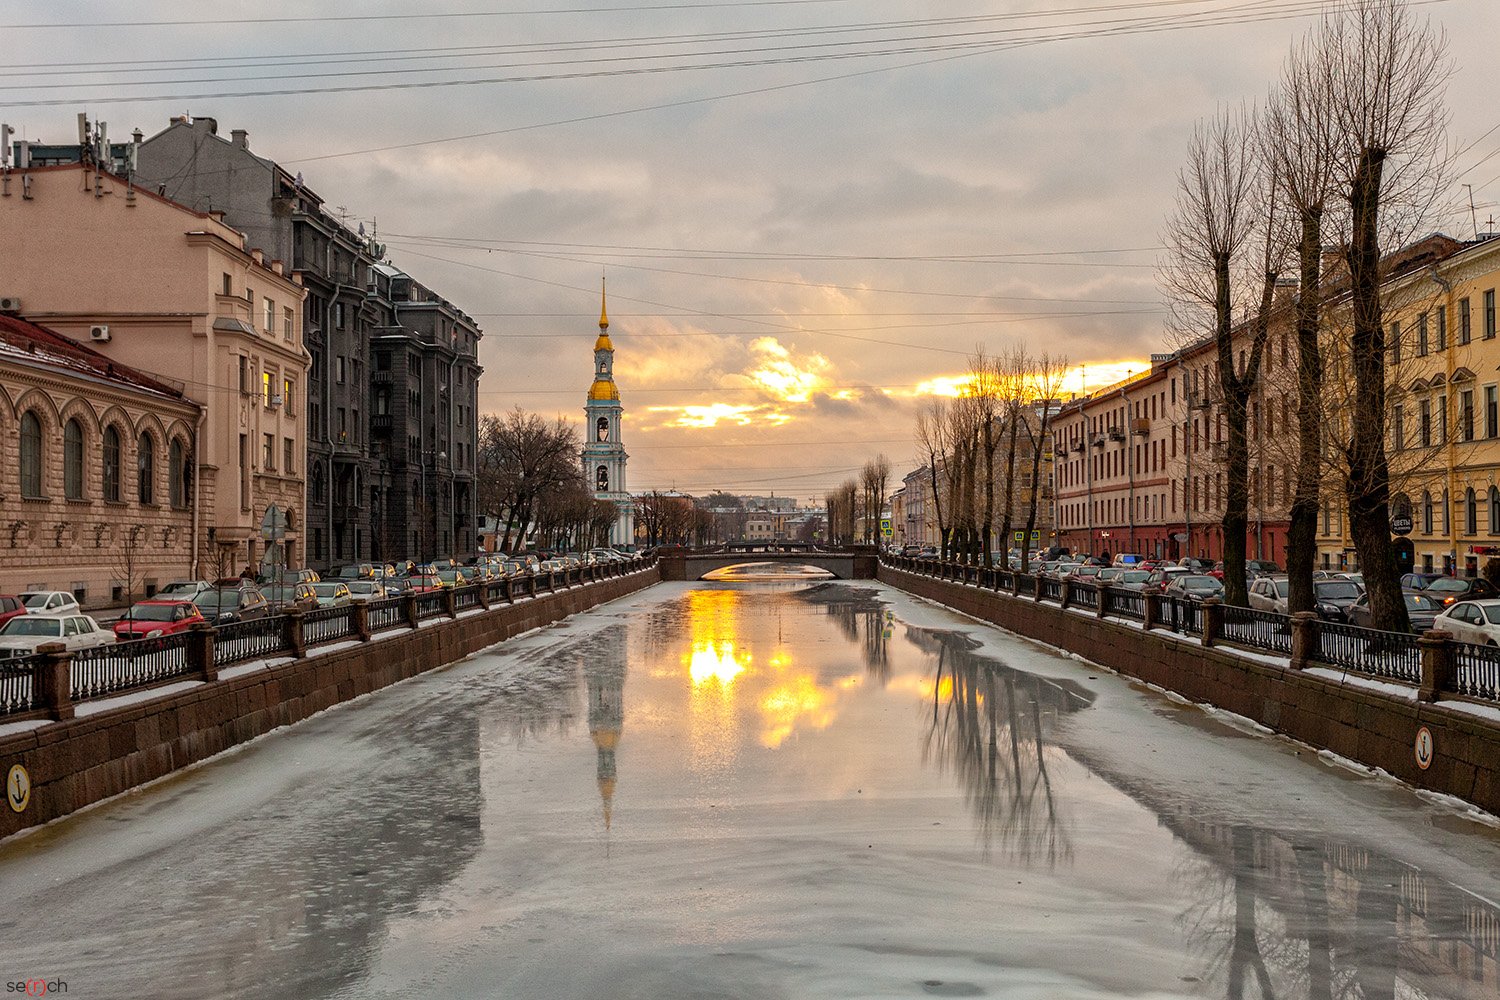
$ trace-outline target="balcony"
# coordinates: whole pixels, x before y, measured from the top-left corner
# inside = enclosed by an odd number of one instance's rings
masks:
[[[392,416],[388,415],[375,415],[370,418],[370,425],[372,434],[377,435],[387,435],[391,432],[392,426]]]
[[[1100,448],[1104,447],[1106,440],[1105,434],[1096,434],[1092,436],[1091,445],[1096,448]]]
[[[1113,441],[1122,442],[1126,439],[1126,435],[1124,429],[1119,426],[1111,426],[1108,430],[1108,438]]]
[[[1130,423],[1130,429],[1132,434],[1140,436],[1148,436],[1150,432],[1150,420],[1147,418],[1135,418]]]

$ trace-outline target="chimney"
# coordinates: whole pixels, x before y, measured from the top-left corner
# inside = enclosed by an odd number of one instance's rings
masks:
[[[248,132],[243,129],[235,129],[231,131],[232,143],[236,148],[248,150]]]
[[[263,250],[254,247],[250,252],[252,257],[257,265],[264,265],[265,260]]]

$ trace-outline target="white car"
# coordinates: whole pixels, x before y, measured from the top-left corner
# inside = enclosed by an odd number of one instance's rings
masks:
[[[60,643],[70,650],[113,644],[115,640],[113,633],[105,629],[89,616],[77,614],[27,614],[11,619],[0,630],[0,657],[26,656],[35,652],[38,647],[46,643]]]
[[[345,582],[350,600],[355,603],[360,603],[383,599],[388,596],[385,588],[379,581],[371,579],[354,579]]]
[[[23,592],[18,597],[26,608],[27,615],[53,615],[76,614],[80,611],[80,606],[72,594],[66,592],[46,591]]]
[[[1479,645],[1495,646],[1500,645],[1500,600],[1482,600],[1457,603],[1449,606],[1434,618],[1433,630],[1447,632],[1459,641]]]

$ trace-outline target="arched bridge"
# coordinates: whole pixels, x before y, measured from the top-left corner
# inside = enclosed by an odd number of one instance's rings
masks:
[[[864,551],[807,549],[745,548],[712,550],[664,549],[658,553],[661,578],[668,581],[696,581],[717,570],[746,564],[775,563],[811,567],[827,571],[840,580],[876,578],[878,558],[874,550]]]

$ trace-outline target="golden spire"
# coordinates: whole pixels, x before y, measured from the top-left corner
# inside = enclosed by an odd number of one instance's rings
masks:
[[[601,276],[601,313],[599,323],[600,334],[594,347],[594,351],[612,351],[613,349],[608,333],[607,305],[604,285],[605,279]],[[594,390],[599,390],[601,385],[605,383],[605,379],[601,378],[595,382]],[[603,396],[594,396],[591,390],[591,398],[606,398]],[[613,391],[613,386],[610,382],[608,391]],[[619,398],[617,393],[609,398]]]
[[[607,330],[609,325],[607,314],[607,306],[605,290],[605,279],[601,276],[601,313],[599,323],[601,331]]]

